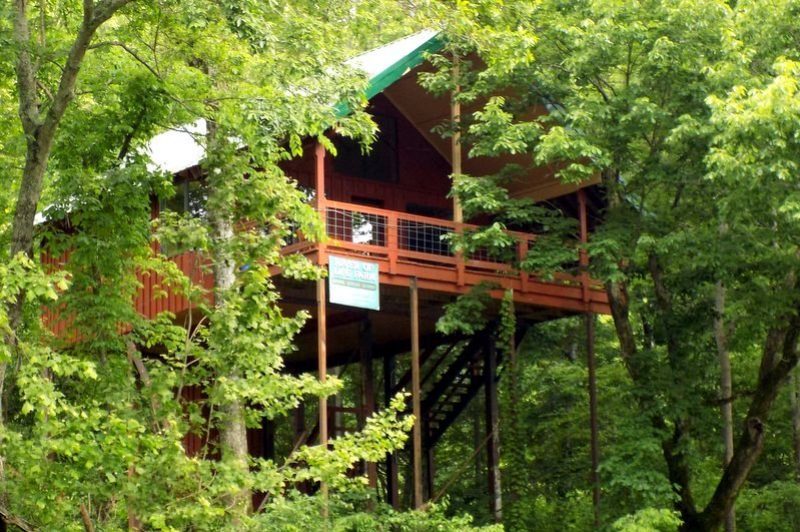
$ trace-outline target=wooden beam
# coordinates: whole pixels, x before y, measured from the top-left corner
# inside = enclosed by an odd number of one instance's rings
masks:
[[[589,286],[590,280],[588,271],[589,261],[586,245],[588,242],[588,222],[586,194],[584,189],[580,189],[577,192],[579,207],[580,234],[581,248],[579,252],[579,258],[581,285],[582,300],[587,310],[590,299],[589,290]]]
[[[316,295],[317,311],[317,341],[318,363],[318,377],[321,383],[325,383],[327,379],[327,338],[326,315],[326,293],[325,278],[317,279],[317,291]],[[326,223],[325,194],[325,147],[318,141],[315,145],[315,174],[316,206],[324,228]],[[328,439],[328,418],[327,397],[323,396],[319,400],[319,444],[327,447]],[[327,257],[325,244],[324,240],[318,243],[317,263],[321,266],[327,264]],[[328,513],[327,501],[328,497],[328,486],[323,482],[320,487],[323,499],[323,518],[327,521]]]
[[[460,78],[460,68],[458,55],[454,53],[453,60],[452,81],[454,85],[451,95],[451,119],[453,130],[451,140],[451,151],[452,175],[460,175],[462,171],[461,127],[461,104],[458,98],[460,91],[459,76]],[[463,222],[463,212],[462,207],[458,198],[454,195],[453,200],[453,220],[456,222]]]
[[[420,508],[423,504],[422,451],[422,421],[420,379],[420,356],[419,333],[419,314],[418,291],[416,279],[412,277],[410,287],[411,348],[412,397],[412,409],[414,417],[413,436],[413,454],[412,458],[413,466],[413,500],[414,508]]]
[[[387,495],[386,500],[393,508],[398,509],[400,505],[399,494],[399,483],[397,458],[395,453],[387,453],[386,460],[386,483]],[[384,387],[384,403],[387,408],[389,406],[392,398],[392,391],[395,386],[395,353],[393,352],[386,355],[383,359]]]
[[[367,418],[375,412],[374,376],[372,351],[373,345],[372,324],[368,315],[360,324],[359,333],[359,353],[361,373],[361,402],[362,406],[360,420],[362,427],[365,425]],[[366,471],[369,489],[374,490],[377,488],[377,464],[369,461],[366,465]]]
[[[325,201],[325,148],[320,142],[316,142],[315,147],[315,204],[324,227],[327,221],[327,215]],[[327,264],[327,256],[325,242],[323,241],[318,243],[318,264],[322,265]]]
[[[497,356],[495,343],[492,335],[487,335],[484,353],[485,420],[487,439],[487,465],[490,511],[494,521],[498,523],[502,521],[502,496],[499,457],[499,448],[500,444],[499,433],[499,418],[496,379],[497,371]]]
[[[327,379],[327,364],[326,309],[326,292],[325,279],[322,278],[317,280],[317,334],[318,368],[318,377],[321,383],[325,383]],[[327,396],[321,396],[319,400],[319,442],[320,446],[326,447],[328,442],[328,427]],[[326,483],[322,482],[320,488],[323,499],[323,519],[327,520],[328,514],[327,502],[328,490]]]
[[[591,475],[593,494],[593,502],[594,524],[595,530],[600,528],[600,488],[599,465],[600,458],[599,447],[598,404],[596,374],[595,339],[595,316],[589,312],[585,316],[587,361],[588,369],[588,384],[590,415],[590,442],[591,464]]]
[[[326,316],[326,288],[324,278],[317,280],[317,330],[318,378],[323,385],[327,379],[327,339]],[[328,440],[327,397],[321,397],[319,401],[319,441],[320,445],[326,445]]]

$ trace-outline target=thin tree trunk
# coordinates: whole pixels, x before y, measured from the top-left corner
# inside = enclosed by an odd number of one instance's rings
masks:
[[[234,236],[234,227],[232,215],[232,206],[225,203],[224,179],[225,173],[224,168],[215,167],[210,168],[208,213],[212,231],[212,239],[215,306],[220,309],[225,306],[229,294],[234,288],[236,278],[235,265],[230,249]],[[228,398],[219,407],[221,418],[219,431],[222,454],[222,460],[242,474],[248,474],[248,448],[244,406],[239,398]],[[251,491],[244,487],[228,494],[228,502],[234,525],[249,513],[252,502]],[[219,144],[225,142],[215,123],[208,121],[208,144],[210,157],[213,158],[217,149],[224,153]],[[231,374],[224,375],[234,386],[242,376],[234,370]],[[216,176],[215,170],[220,170]]]
[[[770,410],[776,398],[780,388],[797,364],[798,360],[797,343],[800,336],[800,317],[795,316],[787,320],[788,325],[775,328],[768,333],[764,348],[758,382],[745,419],[745,423],[732,457],[711,499],[701,515],[706,530],[714,530],[723,524],[726,516],[763,449],[765,426]]]
[[[720,392],[723,440],[725,449],[724,454],[723,467],[727,467],[734,454],[732,380],[731,365],[724,319],[726,290],[722,282],[717,282],[715,289],[715,312],[713,325],[720,369]],[[725,520],[725,532],[735,532],[736,524],[735,509],[733,504]]]

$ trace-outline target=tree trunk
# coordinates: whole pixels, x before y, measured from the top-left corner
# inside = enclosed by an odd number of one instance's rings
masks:
[[[674,430],[670,431],[667,421],[658,414],[659,407],[647,398],[652,395],[644,394],[637,394],[643,410],[653,412],[650,418],[652,426],[661,433],[672,434],[661,442],[662,451],[668,471],[668,477],[679,498],[676,506],[687,529],[695,529],[699,518],[690,487],[690,472],[680,440],[683,436],[683,423],[679,420],[673,422]],[[612,316],[620,345],[620,354],[632,382],[639,387],[645,379],[638,363],[638,349],[629,313],[629,300],[625,283],[611,281],[606,286]],[[665,294],[661,293],[662,305],[669,303],[663,299]],[[658,286],[659,276],[655,275],[654,281]],[[676,348],[673,341],[669,347]]]
[[[30,30],[27,17],[28,2],[24,0],[15,0],[13,4],[13,40],[17,53],[15,68],[16,72],[16,85],[19,101],[18,114],[26,140],[26,155],[17,198],[11,231],[10,258],[22,253],[32,256],[32,250],[35,217],[43,188],[44,178],[56,133],[65,112],[74,96],[74,90],[85,55],[98,28],[107,21],[120,9],[134,0],[108,0],[99,5],[85,1],[82,23],[69,50],[58,85],[48,109],[44,113],[38,97],[39,91],[36,64],[30,53]],[[4,339],[7,345],[16,346],[16,332],[20,326],[25,295],[23,291],[7,309],[9,324],[12,333]],[[0,362],[0,423],[4,412],[2,401],[7,364]]]
[[[718,282],[715,288],[715,298],[714,333],[718,354],[720,370],[720,393],[723,441],[725,450],[724,454],[723,467],[728,466],[734,454],[732,380],[730,356],[727,345],[727,337],[724,318],[726,289],[722,283]],[[735,508],[732,506],[725,520],[725,532],[735,532],[736,528]]]
[[[232,177],[226,175],[225,169],[211,162],[209,170],[209,190],[208,213],[212,231],[212,244],[215,306],[218,311],[226,306],[229,294],[234,288],[236,277],[235,265],[230,248],[234,238],[234,229],[232,207],[226,200],[225,179]],[[243,475],[248,474],[248,448],[244,406],[239,398],[227,398],[220,406],[221,419],[219,429],[220,441],[223,461]],[[228,495],[228,502],[234,525],[249,513],[252,502],[252,494],[248,488],[242,487]],[[209,161],[219,155],[216,151],[225,152],[220,143],[227,142],[213,121],[208,121],[208,141]],[[242,378],[238,371],[233,370],[228,374],[222,375],[234,384]]]
[[[772,330],[767,334],[758,381],[745,420],[744,427],[739,437],[732,459],[726,468],[711,499],[701,515],[705,530],[716,530],[724,523],[725,519],[749,474],[763,450],[765,425],[768,415],[780,388],[796,365],[798,360],[797,345],[800,334],[800,318],[795,316],[786,320],[789,324]]]

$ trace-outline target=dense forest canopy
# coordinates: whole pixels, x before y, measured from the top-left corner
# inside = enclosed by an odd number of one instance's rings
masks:
[[[315,530],[459,530],[483,526],[519,530],[796,530],[800,527],[799,218],[800,44],[796,0],[543,0],[401,1],[11,0],[0,7],[0,277],[0,511],[4,525],[26,530]],[[246,428],[284,418],[303,401],[358,401],[359,376],[346,373],[324,379],[281,371],[310,315],[283,313],[273,271],[299,281],[317,281],[325,273],[304,256],[280,253],[295,233],[324,239],[322,219],[281,163],[308,154],[314,140],[335,154],[329,131],[369,146],[377,134],[364,93],[368,79],[345,61],[356,54],[424,28],[436,29],[442,45],[417,81],[430,93],[453,99],[466,110],[458,119],[430,126],[449,140],[458,132],[468,157],[528,154],[536,166],[551,166],[565,184],[595,179],[603,204],[586,247],[591,276],[603,284],[611,315],[532,324],[514,350],[513,307],[505,300],[497,348],[505,353],[499,392],[503,522],[488,512],[480,417],[485,405],[475,398],[435,449],[437,500],[422,509],[403,511],[385,505],[352,467],[405,447],[413,421],[400,394],[359,430],[333,440],[330,446],[287,446],[284,461],[249,456]],[[508,251],[508,229],[536,226],[548,229],[517,267],[546,278],[562,274],[575,227],[553,205],[509,196],[508,188],[523,172],[511,165],[494,175],[453,174],[452,193],[468,218],[493,221],[486,229],[451,241],[458,253]],[[176,194],[172,175],[154,168],[143,149],[155,134],[201,121],[207,200],[201,218],[165,212],[151,221],[153,196],[164,202]],[[195,305],[186,323],[165,314],[146,320],[132,305],[143,272],[150,272]],[[584,326],[596,324],[600,464],[593,487]],[[473,335],[487,326],[480,292],[449,306],[439,330]],[[197,266],[214,280],[209,290],[194,282],[164,254],[170,249],[193,249],[207,259]],[[43,312],[69,320],[69,337],[50,334]],[[201,450],[190,456],[183,446],[186,433],[199,434]],[[58,269],[46,265],[45,257],[62,257]],[[531,117],[532,105],[548,111]],[[203,390],[190,402],[188,390]]]

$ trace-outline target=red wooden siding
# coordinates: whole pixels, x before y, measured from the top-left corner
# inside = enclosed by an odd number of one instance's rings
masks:
[[[397,137],[397,182],[390,182],[373,180],[342,174],[336,170],[333,156],[325,157],[326,199],[351,203],[359,203],[359,198],[377,200],[382,208],[406,213],[409,204],[449,213],[452,209],[452,200],[447,198],[450,188],[450,165],[427,141],[411,123],[382,95],[378,95],[371,101],[370,112],[396,119]],[[314,165],[313,150],[307,149],[303,157],[284,163],[284,170],[302,185],[309,188],[314,187]]]
[[[152,272],[141,272],[137,274],[141,286],[133,302],[136,312],[147,318],[154,318],[162,312],[172,312],[180,321],[190,307],[188,299],[182,294],[165,285],[162,277]],[[204,271],[200,258],[194,252],[184,252],[171,258],[186,276],[196,285],[202,286],[210,291],[213,286],[213,277],[209,271]],[[57,336],[63,336],[69,333],[69,319],[63,317],[57,309],[46,308],[43,314],[43,320],[47,327]],[[67,260],[68,253],[56,258],[43,252],[41,259],[46,268],[59,269]],[[127,328],[125,324],[120,324],[121,332],[125,332]]]

